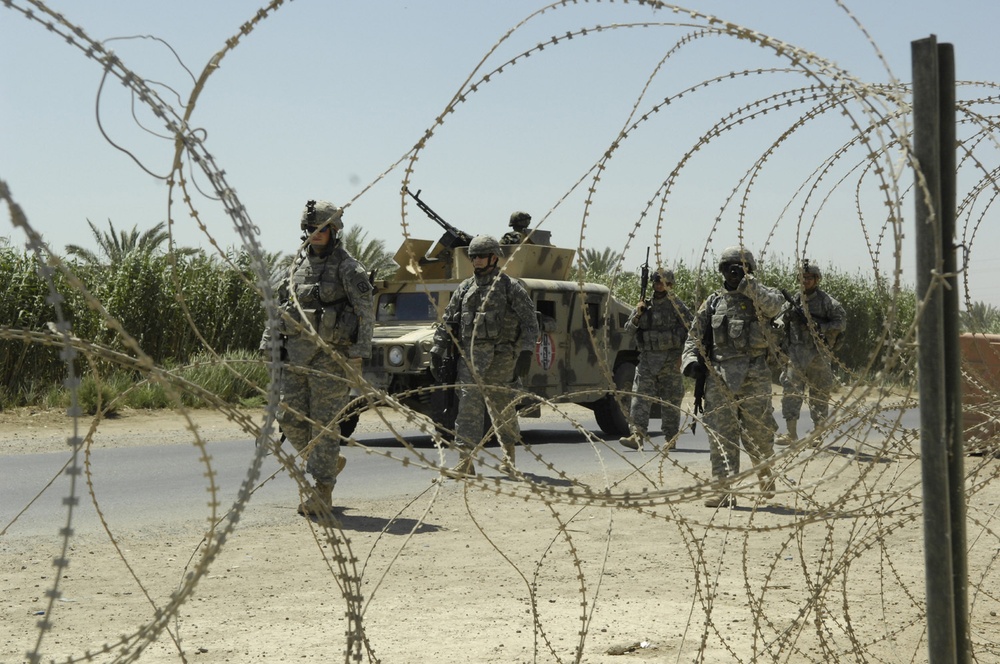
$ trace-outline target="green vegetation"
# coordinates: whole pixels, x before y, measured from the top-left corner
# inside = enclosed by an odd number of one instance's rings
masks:
[[[903,337],[912,324],[916,311],[916,304],[913,289],[904,289],[894,296],[887,286],[890,282],[885,279],[877,280],[871,275],[859,273],[849,274],[825,267],[821,287],[839,300],[847,312],[848,332],[836,354],[840,365],[838,369],[845,379],[852,375],[872,377],[883,368],[885,353],[889,345],[885,341],[888,327],[888,338],[895,340]],[[694,309],[721,284],[717,273],[712,269],[693,270],[682,261],[674,267],[677,295]],[[619,299],[633,306],[640,298],[640,280],[637,274],[628,272],[615,275],[612,271],[594,271],[586,272],[586,280],[608,285]],[[791,261],[772,260],[764,263],[758,271],[758,275],[766,284],[786,289],[791,293],[797,292],[797,269]]]
[[[86,410],[112,407],[157,408],[175,405],[162,382],[150,381],[149,367],[172,367],[177,376],[200,386],[228,403],[262,402],[261,390],[267,387],[267,370],[256,354],[266,319],[248,254],[231,250],[226,257],[209,256],[200,250],[185,248],[165,254],[162,249],[167,238],[161,223],[145,233],[117,231],[109,221],[109,233],[90,225],[100,251],[96,253],[70,245],[65,270],[49,268],[57,295],[51,294],[34,257],[0,242],[0,408],[33,405],[68,406],[68,393],[63,385],[67,372],[59,344],[62,340],[50,331],[58,320],[53,302],[58,301],[72,335],[93,345],[85,345],[74,360],[75,374],[80,377],[79,404]],[[365,242],[365,234],[347,232],[355,246],[349,249],[373,261],[373,269],[385,268],[387,257],[381,241]],[[272,253],[263,258],[273,278],[286,271],[291,258]],[[186,390],[182,404],[189,406],[208,405]]]
[[[101,253],[68,247],[67,271],[83,288],[77,288],[63,270],[52,271],[57,297],[53,297],[35,259],[0,240],[0,406],[67,406],[66,367],[50,325],[58,320],[53,302],[58,300],[73,336],[97,345],[82,345],[73,365],[80,379],[79,400],[84,411],[172,407],[181,392],[181,404],[192,407],[209,405],[196,389],[171,391],[169,381],[187,381],[228,404],[261,404],[268,379],[267,369],[256,353],[265,318],[247,253],[232,251],[224,258],[186,249],[165,254],[161,249],[166,239],[161,224],[146,233],[116,231],[111,224],[106,234],[91,225]],[[848,313],[848,333],[837,354],[842,378],[871,377],[882,370],[888,348],[909,330],[916,312],[912,289],[893,294],[888,280],[861,273],[849,274],[825,266],[822,287],[840,300]],[[608,285],[619,299],[632,305],[639,299],[640,281],[636,272],[613,273],[618,256],[610,250],[592,251],[580,267],[583,279]],[[719,284],[715,270],[694,270],[682,262],[674,267],[678,296],[695,307]],[[344,236],[350,250],[374,270],[389,270],[391,261],[381,241],[366,242],[366,234],[352,227]],[[960,315],[964,331],[1000,333],[1000,310],[978,301]],[[758,272],[765,283],[796,291],[796,270],[790,261],[770,260]],[[289,257],[271,253],[263,258],[272,276],[287,270]],[[166,376],[149,372],[153,366],[165,368]],[[904,377],[909,367],[900,366],[892,373]]]

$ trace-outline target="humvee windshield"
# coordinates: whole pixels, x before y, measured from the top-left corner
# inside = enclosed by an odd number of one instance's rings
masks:
[[[435,321],[437,317],[437,304],[439,293],[435,292],[428,293],[424,292],[417,293],[411,292],[404,293],[384,293],[379,296],[376,311],[376,320],[381,322],[406,321]]]

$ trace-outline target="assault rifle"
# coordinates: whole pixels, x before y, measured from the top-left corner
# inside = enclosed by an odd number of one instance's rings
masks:
[[[640,283],[640,299],[648,306],[651,301],[647,298],[647,294],[649,282],[649,246],[647,248],[645,263],[641,267],[640,274],[641,278]]]
[[[697,354],[699,370],[695,380],[694,395],[694,416],[704,413],[704,399],[708,374],[709,370],[706,358],[712,355],[714,348],[714,336],[711,321],[714,314],[714,304],[711,302],[707,310],[706,321],[702,336],[702,347]],[[697,421],[693,420],[691,426],[692,435],[696,432]]]
[[[453,249],[468,246],[471,242],[473,237],[467,233],[455,227],[447,222],[424,202],[419,198],[421,190],[419,190],[414,194],[407,186],[404,192],[414,199],[418,207],[431,219],[447,231],[445,235],[441,240],[441,244],[448,249]]]
[[[811,332],[814,332],[823,343],[832,349],[834,344],[818,327],[819,324],[829,323],[829,318],[814,314],[807,314],[802,307],[800,303],[790,294],[788,290],[782,288],[780,291],[796,317],[800,320],[802,324],[809,328]]]

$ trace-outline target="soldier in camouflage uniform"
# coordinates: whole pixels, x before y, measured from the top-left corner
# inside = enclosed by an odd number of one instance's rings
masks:
[[[648,435],[651,401],[641,395],[661,399],[661,430],[665,438],[664,447],[668,450],[675,446],[680,424],[680,407],[684,394],[683,379],[679,371],[681,353],[692,319],[692,314],[686,305],[673,294],[674,274],[672,270],[660,268],[652,275],[653,295],[650,300],[639,302],[626,324],[626,330],[636,332],[636,340],[640,353],[633,386],[630,414],[631,435],[620,439],[622,445],[631,449],[641,450]]]
[[[347,368],[348,363],[360,371],[362,358],[370,357],[374,318],[372,290],[365,268],[346,251],[340,241],[343,210],[326,201],[308,201],[299,226],[307,234],[308,248],[296,258],[288,278],[279,286],[278,295],[282,310],[279,328],[288,363],[283,373],[278,421],[285,436],[306,459],[306,471],[315,479],[315,490],[299,507],[299,513],[305,516],[329,515],[332,507],[332,491],[345,460],[340,455],[339,425],[336,418],[348,403],[351,384]],[[270,331],[266,329],[260,346],[266,350],[270,345]]]
[[[797,425],[804,397],[808,387],[808,408],[815,428],[828,416],[830,394],[835,382],[831,364],[832,352],[846,327],[846,314],[842,305],[834,298],[818,288],[822,277],[820,267],[805,259],[800,274],[801,292],[796,302],[787,304],[780,317],[783,322],[787,340],[788,363],[781,375],[780,381],[783,387],[782,415],[786,422],[788,436],[777,439],[780,444],[792,444],[798,439]]]
[[[522,211],[516,211],[510,215],[509,225],[512,230],[504,234],[499,242],[502,244],[520,244],[522,243],[544,245],[550,245],[550,232],[536,229],[533,231],[529,231],[529,227],[531,220],[531,215]]]
[[[538,337],[538,326],[534,305],[524,286],[500,271],[499,260],[502,256],[499,242],[491,236],[477,236],[469,245],[468,252],[475,274],[461,283],[453,295],[445,311],[442,323],[436,330],[434,346],[431,351],[432,363],[439,365],[454,337],[458,342],[462,359],[458,366],[459,402],[456,420],[456,440],[461,452],[461,461],[454,470],[457,475],[476,475],[472,454],[482,441],[486,411],[490,413],[505,456],[500,470],[511,475],[514,471],[515,443],[520,440],[518,421],[510,388],[528,372]]]
[[[697,378],[707,372],[705,388],[704,420],[710,441],[710,453],[713,477],[721,483],[740,472],[740,441],[756,467],[772,456],[776,426],[771,398],[771,375],[766,356],[770,347],[770,322],[781,310],[785,300],[780,291],[763,285],[754,276],[756,265],[752,252],[742,247],[735,246],[724,249],[718,267],[723,277],[723,288],[708,297],[697,312],[684,348],[681,362],[684,375]],[[704,504],[709,507],[736,506],[735,497],[723,488],[722,492],[708,497]],[[763,466],[758,471],[763,497],[774,497],[774,484],[769,467]]]

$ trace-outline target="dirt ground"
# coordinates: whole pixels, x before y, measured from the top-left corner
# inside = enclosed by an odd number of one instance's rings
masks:
[[[294,499],[250,500],[232,531],[206,530],[204,519],[181,529],[150,524],[131,530],[68,537],[37,538],[18,535],[18,524],[0,524],[0,662],[28,662],[33,651],[41,661],[242,662],[379,661],[389,663],[454,662],[786,662],[927,661],[919,463],[905,432],[889,431],[886,442],[871,442],[881,428],[843,433],[824,449],[778,447],[774,465],[780,479],[776,498],[760,500],[752,474],[741,485],[740,508],[715,510],[702,505],[708,456],[630,452],[634,468],[613,474],[561,477],[558,468],[516,483],[486,472],[477,482],[429,481],[423,493],[373,501],[353,501],[333,529],[296,516]],[[1000,662],[993,635],[1000,631],[996,577],[998,486],[996,460],[969,458],[970,617],[978,662]],[[174,413],[132,413],[100,423],[94,446],[190,444],[189,421]],[[65,451],[68,419],[60,413],[0,412],[0,455]],[[206,441],[246,437],[239,425],[214,412],[195,411],[191,416]],[[365,413],[358,430],[379,430],[379,418]],[[49,596],[59,576],[58,597],[50,606]]]

